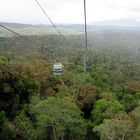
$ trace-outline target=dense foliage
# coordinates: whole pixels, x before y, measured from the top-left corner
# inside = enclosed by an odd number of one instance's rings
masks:
[[[41,44],[44,48],[42,49],[32,45],[23,44],[23,40],[17,37],[1,37],[0,40],[0,102],[0,139],[3,140],[80,140],[91,140],[95,139],[108,140],[140,140],[140,56],[139,39],[133,44],[130,40],[125,42],[122,37],[127,38],[127,35],[133,35],[138,38],[138,33],[129,32],[129,34],[120,32],[114,32],[114,34],[110,31],[101,33],[100,31],[99,34],[90,32],[89,35],[88,64],[88,74],[83,74],[83,34],[71,35],[67,36],[70,43],[66,45],[65,43],[61,41],[57,35],[37,36],[27,36],[31,39]],[[52,70],[54,56],[54,52],[57,57],[54,59],[61,61],[64,65],[65,69],[62,75],[53,75]],[[137,48],[137,53],[133,52]],[[110,36],[112,40],[109,39]]]

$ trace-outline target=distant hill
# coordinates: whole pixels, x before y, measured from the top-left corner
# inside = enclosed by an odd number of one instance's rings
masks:
[[[53,51],[60,53],[59,49],[61,49],[62,54],[69,55],[71,58],[71,54],[75,52],[75,48],[81,51],[84,47],[85,43],[84,34],[84,25],[80,24],[71,24],[67,25],[63,24],[57,26],[66,37],[66,38],[69,43],[66,46],[66,44],[62,38],[60,38],[54,29],[48,25],[29,25],[13,23],[0,23],[21,34],[26,36],[31,40],[36,43],[47,48],[47,51],[45,50],[46,51],[40,50],[44,52],[44,57],[48,54],[45,52],[55,52]],[[113,51],[120,53],[124,50],[123,53],[135,54],[139,54],[140,52],[140,27],[138,26],[131,27],[123,26],[109,26],[95,25],[91,24],[93,25],[88,25],[88,48],[95,49],[96,51],[103,50],[107,50],[108,52]],[[32,44],[27,44],[27,42],[21,38],[17,36],[13,35],[13,33],[11,33],[0,27],[0,48],[1,52],[11,53],[11,52],[15,53],[19,55],[23,55],[38,54],[38,46],[36,46]],[[66,51],[67,48],[71,49],[73,51]]]
[[[140,27],[140,20],[132,19],[119,19],[115,20],[107,20],[95,22],[92,22],[89,24],[93,25],[108,26],[117,26],[121,27],[119,26],[124,27]]]
[[[30,26],[31,27],[35,26],[33,25],[28,24],[14,23],[10,23],[4,22],[0,22],[1,25],[2,23],[2,25],[14,28],[25,28]]]
[[[39,35],[45,35],[58,34],[57,32],[52,26],[48,25],[32,25],[26,24],[12,23],[0,22],[0,24],[5,26],[23,35],[28,35],[30,36],[37,35],[41,36]],[[74,30],[70,28],[63,28],[63,25],[62,27],[58,27],[61,32],[66,35],[76,34],[77,32]],[[6,30],[1,27],[0,28],[0,37],[14,36],[13,35],[13,34]]]
[[[132,19],[119,19],[117,20],[109,20],[99,21],[88,23],[88,30],[97,30],[99,29],[104,30],[108,29],[106,30],[110,29],[109,30],[111,29],[112,30],[116,29],[114,30],[140,30],[140,20]],[[63,25],[57,25],[60,27],[73,29],[78,30],[84,30],[84,25],[82,24],[69,24],[65,25],[61,24]]]
[[[88,30],[89,32],[94,31],[130,31],[140,31],[140,21],[136,20],[128,19],[122,19],[120,20],[113,20],[107,21],[93,22],[88,24]],[[53,35],[53,34],[57,35],[57,33],[55,29],[50,25],[34,25],[26,24],[12,23],[0,22],[0,24],[1,24],[12,29],[17,32],[23,35],[33,36],[34,35],[39,35],[37,36],[44,35]],[[76,35],[84,32],[84,24],[56,24],[57,28],[65,35]],[[0,27],[0,37],[14,36],[13,35],[13,34]]]
[[[140,26],[115,26],[111,25],[113,26],[109,25],[99,25],[95,23],[96,24],[91,24],[91,23],[87,25],[87,29],[90,31],[91,30],[140,30]],[[80,31],[84,31],[84,25],[82,24],[70,24],[68,25],[57,25],[58,27],[63,28],[75,30]]]

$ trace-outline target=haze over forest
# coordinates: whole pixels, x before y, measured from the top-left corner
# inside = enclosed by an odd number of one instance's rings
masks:
[[[83,20],[83,2],[80,0],[63,0],[59,1],[53,0],[39,0],[43,7],[48,12],[51,19],[55,19],[54,23],[57,30],[43,17],[41,12],[38,8],[34,1],[30,0],[24,1],[15,0],[11,1],[5,0],[0,4],[0,140],[140,140],[140,21],[139,12],[140,4],[139,0],[119,0],[115,1],[109,0],[87,0],[87,17],[88,21],[87,30],[87,74],[84,70],[85,63],[85,36]],[[72,12],[67,12],[72,8]],[[8,7],[9,11],[5,12]]]

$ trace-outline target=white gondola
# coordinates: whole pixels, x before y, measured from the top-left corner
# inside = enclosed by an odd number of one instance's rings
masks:
[[[63,65],[60,63],[55,63],[53,66],[53,73],[56,74],[61,74],[63,71]]]

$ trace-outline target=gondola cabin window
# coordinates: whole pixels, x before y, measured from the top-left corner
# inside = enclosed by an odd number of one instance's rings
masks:
[[[62,63],[55,63],[53,66],[53,73],[56,74],[61,74],[63,71],[63,67]]]

